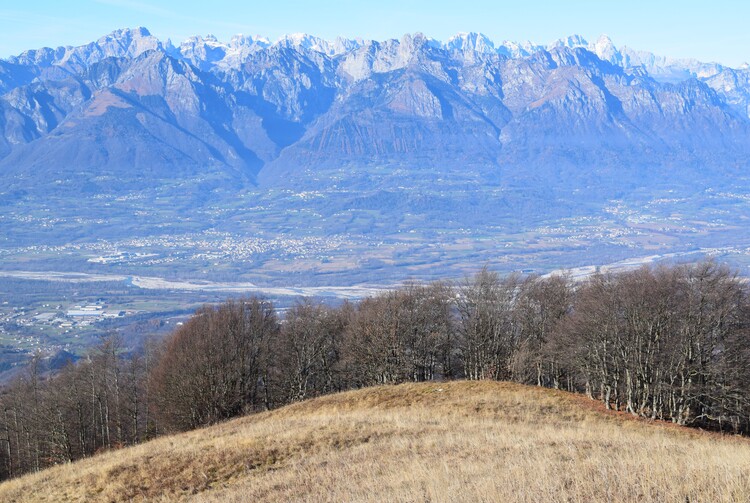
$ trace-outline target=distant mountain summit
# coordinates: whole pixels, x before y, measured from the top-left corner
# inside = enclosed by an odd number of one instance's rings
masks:
[[[120,29],[100,38],[96,41],[79,47],[59,47],[55,49],[47,48],[26,51],[18,56],[9,58],[9,62],[21,65],[44,67],[49,67],[55,65],[70,68],[82,69],[107,57],[135,57],[148,50],[163,50],[164,46],[157,38],[152,36],[146,28],[139,28],[135,29]]]

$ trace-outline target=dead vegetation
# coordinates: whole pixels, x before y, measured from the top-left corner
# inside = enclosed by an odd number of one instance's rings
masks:
[[[278,501],[554,501],[567,502],[612,501],[662,502],[667,501],[750,501],[750,441],[744,438],[708,433],[610,411],[578,395],[516,384],[479,381],[382,386],[327,396],[199,430],[167,437],[43,471],[0,484],[0,500],[8,502],[113,501],[162,501],[181,500],[211,502]]]

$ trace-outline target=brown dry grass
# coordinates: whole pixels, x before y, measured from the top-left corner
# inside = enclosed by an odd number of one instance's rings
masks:
[[[0,485],[0,501],[159,501],[186,500],[206,502],[281,501],[451,501],[587,502],[596,501],[683,502],[750,502],[750,440],[710,434],[663,424],[652,423],[605,411],[585,398],[560,392],[506,383],[484,382],[454,382],[380,387],[328,396],[189,433],[158,439],[149,443],[44,471]]]

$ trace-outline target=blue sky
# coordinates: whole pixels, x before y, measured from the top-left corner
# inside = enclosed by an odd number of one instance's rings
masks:
[[[327,38],[359,36],[381,40],[419,31],[442,41],[460,31],[479,31],[496,41],[509,40],[547,43],[574,33],[593,39],[606,32],[617,45],[649,50],[658,54],[677,57],[689,57],[735,65],[750,60],[750,30],[747,25],[750,14],[750,2],[717,0],[711,2],[688,0],[677,1],[637,0],[615,2],[582,0],[486,1],[434,0],[430,1],[386,0],[359,2],[340,0],[277,0],[230,2],[215,0],[150,1],[146,0],[3,0],[0,9],[0,57],[43,46],[78,45],[91,41],[117,28],[144,26],[161,39],[171,38],[176,43],[191,35],[211,33],[226,41],[234,34],[262,35],[275,39],[287,33],[304,32]]]

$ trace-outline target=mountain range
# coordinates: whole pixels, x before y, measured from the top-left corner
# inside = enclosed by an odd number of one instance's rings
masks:
[[[191,231],[277,232],[387,236],[430,228],[439,234],[445,228],[485,238],[513,232],[522,233],[560,218],[600,218],[623,201],[684,200],[702,191],[744,192],[750,147],[750,68],[668,58],[615,45],[606,35],[591,43],[575,35],[546,46],[509,42],[497,44],[482,34],[462,33],[443,43],[417,33],[386,41],[338,38],[334,42],[299,33],[273,42],[261,37],[237,36],[224,43],[211,36],[190,38],[177,46],[140,29],[121,29],[84,46],[35,49],[0,61],[0,214],[6,223],[5,245],[34,244],[52,237],[61,242],[130,235],[156,235],[180,221]],[[666,220],[690,216],[688,224],[710,220],[697,210],[671,207],[659,214]],[[67,226],[36,214],[29,225],[28,210],[69,220]],[[130,216],[117,224],[108,221],[118,208]],[[197,207],[214,220],[185,216]],[[218,212],[243,211],[243,217],[218,218]],[[303,220],[279,223],[279,214],[296,215]],[[684,248],[703,246],[693,238],[680,241]],[[146,207],[134,213],[132,200],[147,201]],[[84,217],[96,222],[96,228],[77,225]],[[172,212],[141,218],[153,208]]]
[[[674,60],[615,46],[606,36],[591,44],[576,35],[547,46],[506,42],[497,46],[483,34],[459,34],[443,44],[419,34],[382,42],[338,39],[332,43],[309,35],[291,35],[272,43],[263,38],[238,36],[224,44],[212,36],[191,38],[176,47],[141,28],[118,30],[86,46],[34,49],[0,62],[0,177],[11,175],[25,183],[29,176],[64,185],[71,179],[93,183],[113,177],[126,183],[209,173],[236,181],[283,183],[319,166],[341,166],[350,164],[475,165],[500,173],[508,166],[642,165],[737,165],[750,153],[750,70],[688,60]]]

